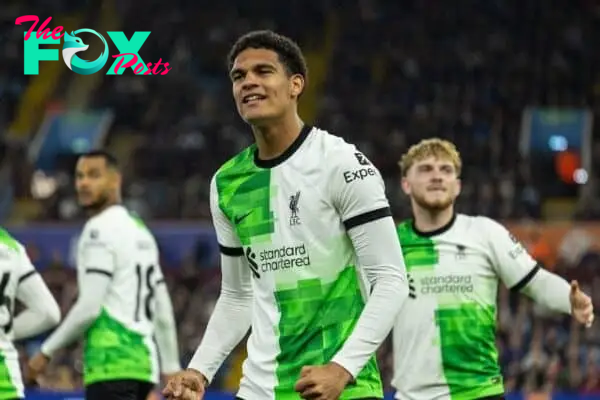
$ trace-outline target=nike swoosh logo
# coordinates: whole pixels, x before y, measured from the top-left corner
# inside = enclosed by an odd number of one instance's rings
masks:
[[[244,219],[250,215],[253,211],[250,211],[245,214],[235,217],[234,218],[234,223],[237,225],[239,225]]]

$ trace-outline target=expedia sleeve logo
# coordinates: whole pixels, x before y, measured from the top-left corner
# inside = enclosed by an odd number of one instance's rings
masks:
[[[370,162],[363,154],[359,152],[355,152],[354,156],[358,162],[359,168],[351,170],[344,171],[343,174],[344,181],[348,184],[355,181],[361,181],[370,177],[373,177],[378,175],[377,171]]]
[[[277,271],[283,272],[305,267],[310,266],[310,257],[305,245],[305,243],[297,246],[283,246],[271,249],[264,249],[257,252],[250,247],[246,247],[245,254],[254,277],[258,279],[261,277],[261,273],[265,273]]]
[[[365,155],[360,152],[355,152],[354,155],[360,165],[364,166],[368,166],[372,165],[370,161],[369,161]]]
[[[374,168],[370,167],[368,168],[362,168],[357,170],[351,171],[345,171],[343,174],[344,180],[347,184],[359,180],[363,180],[369,177],[378,175]]]

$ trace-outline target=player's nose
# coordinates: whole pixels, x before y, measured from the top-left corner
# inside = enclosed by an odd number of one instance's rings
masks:
[[[432,179],[434,179],[438,181],[442,181],[444,177],[444,173],[440,170],[438,169],[434,169],[432,172]]]
[[[89,185],[88,185],[84,183],[78,183],[76,186],[76,190],[79,192],[88,192],[89,190]]]
[[[247,80],[242,84],[241,91],[242,96],[246,95],[249,92],[257,88],[259,86],[258,85],[255,81],[251,80]]]
[[[258,79],[256,75],[257,74],[250,73],[246,74],[243,80],[241,87],[242,92],[246,92],[254,89],[259,86],[258,85]]]

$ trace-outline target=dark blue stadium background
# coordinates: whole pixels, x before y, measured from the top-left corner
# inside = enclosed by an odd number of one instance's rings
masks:
[[[252,29],[272,29],[295,38],[305,50],[311,74],[300,110],[302,117],[357,144],[382,171],[396,218],[405,218],[410,211],[399,189],[396,162],[408,146],[425,137],[439,136],[456,142],[465,162],[460,211],[491,216],[507,223],[544,266],[569,278],[579,279],[598,307],[600,296],[598,169],[600,138],[597,122],[600,91],[600,7],[595,0],[401,0],[320,0],[202,2],[186,0],[136,2],[132,0],[3,0],[0,11],[0,220],[23,242],[66,313],[76,296],[72,250],[83,220],[74,200],[72,172],[77,153],[95,146],[107,146],[125,165],[124,203],[148,221],[159,239],[178,324],[182,363],[186,363],[201,338],[219,289],[219,273],[208,207],[208,181],[220,163],[250,143],[253,137],[235,113],[224,58],[236,37]],[[507,388],[517,399],[600,399],[600,325],[584,332],[565,318],[552,317],[524,298],[500,291],[497,342]],[[105,75],[109,65],[94,75],[80,76],[68,70],[62,61],[40,63],[40,75],[23,75],[23,33],[29,26],[14,26],[16,17],[28,14],[54,18],[48,27],[64,25],[69,31],[84,28],[106,31],[152,31],[139,53],[145,62],[168,61],[173,69],[164,76]],[[73,393],[59,398],[76,398],[81,385],[81,347],[75,344],[55,357],[43,388]],[[239,366],[245,355],[241,344],[228,359],[216,379],[215,390],[234,392],[239,379]],[[389,341],[378,351],[384,380],[388,386],[392,369]],[[39,347],[39,339],[20,344],[24,361]],[[558,397],[557,392],[569,393],[571,397]]]

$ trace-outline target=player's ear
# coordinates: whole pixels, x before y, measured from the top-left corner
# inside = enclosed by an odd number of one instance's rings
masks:
[[[411,189],[410,184],[405,176],[401,177],[401,186],[403,191],[406,195],[410,195],[411,193]]]
[[[113,169],[112,171],[111,169],[111,178],[112,184],[114,188],[120,188],[122,183],[122,177],[121,173],[117,170]]]
[[[303,91],[305,86],[305,80],[303,76],[299,74],[295,74],[291,76],[290,81],[290,93],[291,97],[296,98],[298,98]]]
[[[456,196],[459,196],[461,192],[462,188],[462,182],[460,178],[457,178],[456,191]]]

